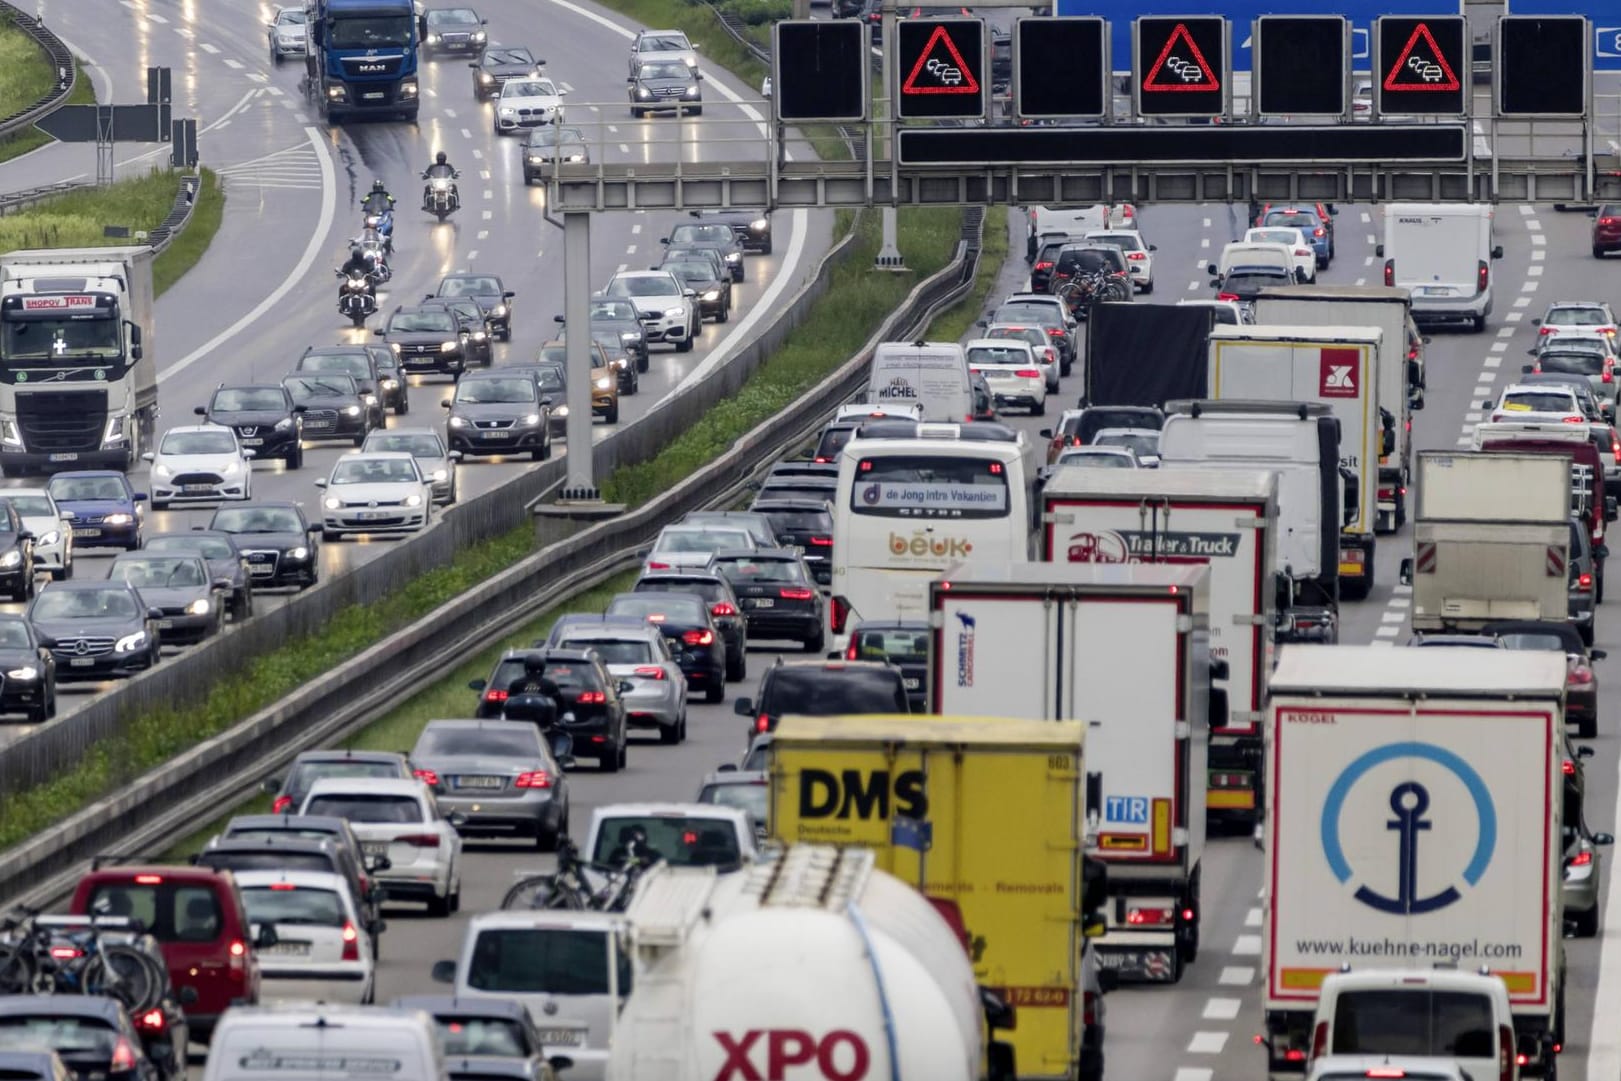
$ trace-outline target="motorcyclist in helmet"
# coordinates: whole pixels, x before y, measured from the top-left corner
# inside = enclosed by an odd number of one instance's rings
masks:
[[[439,151],[436,155],[435,160],[422,174],[423,179],[430,182],[423,188],[423,197],[424,209],[428,209],[433,180],[447,178],[454,180],[459,177],[459,173],[448,162],[447,154],[443,151]],[[452,193],[456,189],[452,185]]]
[[[349,257],[339,270],[346,275],[357,274],[365,276],[372,274],[374,267],[373,261],[367,257],[365,251],[358,242],[352,244],[349,251]]]
[[[392,234],[394,197],[390,194],[381,179],[375,179],[369,193],[362,200],[361,207],[363,214],[368,218],[374,215],[378,218],[376,228],[383,239],[385,251],[392,253]]]
[[[507,688],[506,705],[503,714],[506,719],[532,720],[543,730],[556,723],[561,699],[561,691],[555,682],[545,674],[545,659],[540,656],[531,654],[523,659],[524,673],[512,681]]]

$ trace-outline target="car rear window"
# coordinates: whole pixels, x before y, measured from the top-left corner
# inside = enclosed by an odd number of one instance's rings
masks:
[[[291,883],[275,883],[270,885],[245,887],[241,890],[245,910],[250,922],[329,927],[342,927],[349,920],[342,898],[334,890],[297,886]]]
[[[0,1046],[11,1048],[48,1048],[64,1055],[78,1054],[83,1055],[95,1054],[112,1056],[119,1033],[100,1018],[65,1015],[24,1016],[0,1016]]]
[[[568,695],[577,695],[584,691],[602,690],[598,683],[596,672],[591,666],[575,661],[547,661],[543,668],[543,674],[555,683],[561,692]],[[507,688],[525,676],[523,658],[509,658],[501,661],[490,683],[495,688]]]
[[[294,766],[286,784],[286,791],[298,798],[307,793],[317,780],[331,778],[399,778],[401,774],[399,767],[393,763],[360,761],[301,762]]]
[[[317,853],[277,851],[251,852],[205,851],[198,856],[198,865],[216,869],[228,869],[234,871],[257,870],[296,870],[330,872],[334,871],[334,860]]]
[[[836,459],[841,450],[849,441],[856,427],[854,423],[832,425],[824,431],[814,453],[815,459],[819,461],[831,461]]]
[[[791,713],[812,716],[909,712],[901,677],[895,671],[860,668],[833,669],[817,667],[807,669],[779,668],[770,670],[759,707],[761,712],[775,717]]]
[[[509,726],[503,725],[499,727],[483,727],[427,728],[422,732],[413,750],[413,755],[473,755],[520,758],[533,757],[539,749],[538,732],[530,725]]]
[[[1572,412],[1574,394],[1557,393],[1516,392],[1505,396],[1501,408],[1507,411],[1518,412],[1534,412],[1563,413]]]
[[[133,882],[121,884],[107,884],[95,888],[89,898],[89,912],[99,915],[128,917],[138,920],[146,930],[161,942],[210,942],[218,937],[222,924],[222,913],[213,887],[203,885],[163,882],[148,884]]]
[[[644,597],[620,595],[610,602],[605,614],[611,616],[627,616],[647,618],[657,623],[667,620],[695,623],[704,623],[707,609],[700,599],[673,598],[666,596],[648,596]],[[661,584],[659,592],[667,594],[675,590],[665,589]]]
[[[495,1017],[453,1017],[437,1019],[436,1026],[443,1041],[446,1054],[452,1056],[475,1056],[524,1057],[532,1053],[523,1025],[511,1019]],[[513,1081],[509,1076],[502,1081]]]
[[[423,812],[416,798],[410,796],[389,794],[336,793],[313,797],[300,813],[315,815],[328,815],[362,823],[389,824],[417,823],[423,821]]]
[[[1602,309],[1586,307],[1552,308],[1544,320],[1544,324],[1561,326],[1568,325],[1597,326],[1607,325],[1608,321]]]
[[[1550,373],[1593,375],[1602,375],[1605,367],[1605,357],[1601,352],[1545,352],[1538,357],[1538,366],[1541,371]]]
[[[859,660],[889,660],[898,664],[922,664],[927,662],[929,639],[927,630],[921,629],[859,629],[853,634],[852,642]]]
[[[785,533],[806,532],[830,538],[833,527],[832,515],[822,510],[772,510],[763,511],[779,536]]]
[[[468,985],[475,990],[498,994],[600,995],[609,993],[609,947],[606,932],[597,930],[508,928],[483,930],[477,936],[468,970]],[[627,995],[633,986],[629,958],[619,953],[618,993]]]
[[[1091,442],[1098,432],[1111,428],[1160,428],[1162,423],[1153,415],[1129,410],[1114,410],[1093,408],[1088,410],[1074,422],[1075,427],[1067,429],[1066,434],[1077,434],[1083,443]]]
[[[1335,1008],[1330,1054],[1401,1055],[1490,1058],[1495,1055],[1495,1020],[1491,1001],[1486,995],[1468,992],[1409,990],[1372,990],[1341,993]]]
[[[764,584],[805,584],[810,580],[803,567],[798,561],[737,559],[718,561],[716,565],[733,582],[741,585]]]
[[[717,601],[723,598],[724,590],[722,583],[713,580],[695,579],[639,580],[633,588],[633,592],[675,592],[691,594],[709,602]]]
[[[617,864],[627,859],[633,839],[641,838],[644,853],[658,857],[673,866],[737,866],[743,859],[732,823],[711,818],[676,815],[649,815],[645,816],[614,816],[603,820],[591,859],[598,863]]]
[[[767,817],[768,789],[765,783],[748,782],[744,783],[723,783],[706,785],[699,794],[699,802],[734,808],[747,812],[756,823],[765,824]]]
[[[646,641],[638,639],[614,639],[585,638],[581,639],[566,639],[559,644],[564,648],[595,651],[605,664],[645,664],[654,662],[652,646]]]
[[[1088,272],[1102,270],[1113,270],[1116,264],[1105,253],[1097,251],[1081,251],[1079,252],[1066,252],[1061,255],[1057,267],[1059,271],[1072,274],[1079,272]]]

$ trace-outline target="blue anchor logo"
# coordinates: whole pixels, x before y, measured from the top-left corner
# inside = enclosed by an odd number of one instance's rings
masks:
[[[1416,758],[1433,762],[1454,775],[1470,795],[1477,819],[1477,838],[1471,858],[1461,874],[1464,885],[1476,886],[1491,862],[1497,833],[1495,808],[1488,787],[1470,765],[1452,751],[1427,743],[1401,742],[1374,749],[1354,760],[1333,783],[1324,804],[1320,826],[1321,842],[1330,869],[1340,883],[1350,883],[1354,873],[1341,844],[1340,824],[1345,801],[1354,785],[1375,767],[1398,758]],[[1393,914],[1416,915],[1437,911],[1457,902],[1462,895],[1456,882],[1428,896],[1419,896],[1420,837],[1433,829],[1434,821],[1428,817],[1431,804],[1430,791],[1421,783],[1407,780],[1392,787],[1388,802],[1392,815],[1385,828],[1397,835],[1397,876],[1395,896],[1387,896],[1363,881],[1353,895],[1360,902],[1377,910]]]

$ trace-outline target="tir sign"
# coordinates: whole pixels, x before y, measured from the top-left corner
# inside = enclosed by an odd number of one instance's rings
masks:
[[[1134,102],[1138,115],[1169,117],[1217,117],[1226,113],[1229,42],[1229,24],[1225,18],[1205,16],[1201,17],[1140,17],[1133,22]]]
[[[1373,35],[1375,52],[1372,69],[1379,74],[1373,81],[1373,105],[1376,115],[1461,116],[1465,111],[1465,90],[1460,73],[1469,70],[1466,50],[1465,18],[1458,16],[1384,16],[1377,19]]]
[[[904,119],[933,118],[977,118],[985,116],[985,37],[982,19],[937,19],[919,18],[901,20],[896,25],[896,70],[901,81],[898,96],[898,116]]]

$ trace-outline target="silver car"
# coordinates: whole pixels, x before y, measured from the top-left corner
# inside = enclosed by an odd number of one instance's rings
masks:
[[[65,523],[61,513],[49,492],[43,488],[12,488],[4,490],[4,498],[10,502],[23,522],[24,527],[35,534],[33,545],[36,569],[48,572],[51,578],[61,580],[71,576],[73,564],[72,526]]]
[[[1601,849],[1614,843],[1613,835],[1605,833],[1589,833],[1586,828],[1567,825],[1564,829],[1566,845],[1563,855],[1562,895],[1566,921],[1576,937],[1590,938],[1598,935],[1600,924],[1600,884],[1603,879]]]
[[[621,682],[621,695],[628,728],[657,729],[662,743],[673,744],[685,741],[687,728],[686,696],[687,681],[663,633],[653,624],[644,620],[638,625],[627,619],[594,627],[586,625],[566,633],[558,643],[559,648],[596,651],[612,676]]]
[[[664,527],[656,539],[643,567],[644,572],[678,569],[701,569],[707,566],[716,552],[725,549],[743,549],[752,550],[757,547],[750,532],[742,527],[723,527],[715,523],[702,522],[694,524],[675,524]]]
[[[697,802],[735,807],[749,815],[757,840],[762,843],[768,838],[767,815],[769,799],[769,773],[765,771],[745,771],[732,768],[724,768],[706,776],[697,795]]]
[[[568,791],[563,769],[570,761],[554,759],[538,726],[501,720],[431,720],[423,730],[408,757],[418,778],[434,788],[442,815],[460,814],[459,833],[533,837],[541,850],[554,850],[568,828]]]
[[[462,458],[461,452],[450,450],[442,436],[434,428],[418,428],[375,429],[367,438],[361,449],[361,453],[407,453],[414,457],[423,476],[430,480],[435,504],[446,505],[455,503],[458,498],[457,464]]]

